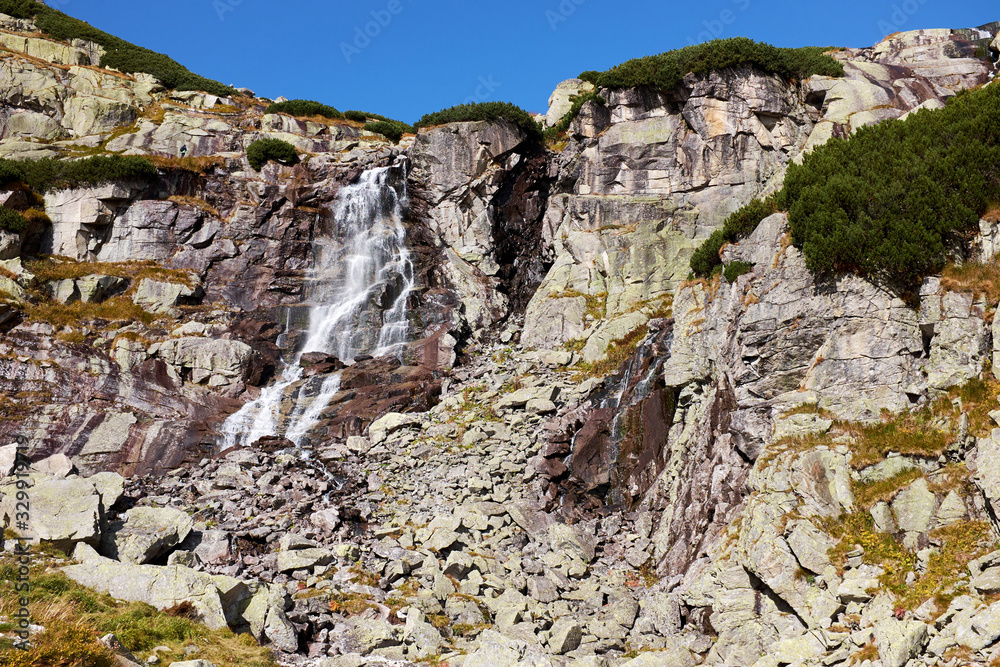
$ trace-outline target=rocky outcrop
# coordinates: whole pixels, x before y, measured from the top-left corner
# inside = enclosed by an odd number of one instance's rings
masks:
[[[570,143],[558,157],[559,171],[545,217],[544,250],[552,259],[552,267],[526,310],[525,343],[531,348],[556,349],[574,341],[591,341],[588,357],[600,356],[609,341],[642,326],[665,296],[671,294],[689,274],[688,262],[694,248],[732,212],[751,199],[778,187],[789,161],[834,136],[846,136],[859,127],[890,118],[897,118],[914,109],[937,106],[956,91],[987,82],[992,68],[963,33],[943,30],[900,33],[869,49],[846,49],[832,54],[845,65],[845,78],[812,77],[798,85],[745,68],[687,77],[677,90],[665,92],[635,89],[601,90],[608,120],[594,131],[585,131],[586,118],[575,124]],[[589,314],[565,297],[581,294],[596,304]],[[562,104],[564,94],[553,94],[553,105]]]

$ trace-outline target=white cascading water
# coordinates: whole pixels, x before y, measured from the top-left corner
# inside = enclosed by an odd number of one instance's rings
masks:
[[[390,183],[391,166],[364,171],[357,183],[345,187],[339,194],[334,219],[335,235],[314,241],[314,264],[307,277],[307,295],[312,305],[309,311],[309,327],[303,344],[275,382],[263,390],[260,396],[229,417],[220,428],[223,438],[222,448],[252,444],[263,437],[280,435],[284,425],[284,435],[298,447],[303,443],[340,387],[340,374],[326,377],[315,396],[307,397],[302,386],[288,419],[281,419],[281,406],[287,390],[302,379],[301,356],[310,352],[324,352],[349,363],[362,353],[380,356],[391,354],[407,341],[407,299],[414,286],[413,266],[405,242],[405,230],[402,224],[402,202],[405,197],[405,172],[401,180],[404,190],[402,197]],[[374,295],[394,295],[390,305],[372,303]]]

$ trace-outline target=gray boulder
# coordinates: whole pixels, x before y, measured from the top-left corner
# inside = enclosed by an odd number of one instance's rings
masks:
[[[193,519],[181,510],[169,508],[136,507],[125,513],[121,522],[105,535],[102,541],[102,550],[105,555],[122,561],[139,565],[149,563],[164,555],[183,541],[191,531],[193,526]]]
[[[156,348],[157,355],[167,363],[174,367],[180,376],[190,376],[190,381],[196,384],[206,384],[211,387],[221,387],[242,382],[254,383],[258,381],[262,370],[259,355],[248,345],[239,341],[196,337],[187,337],[165,341]]]
[[[95,543],[100,535],[100,527],[103,508],[101,498],[91,482],[76,476],[64,479],[50,478],[35,478],[33,486],[26,490],[31,507],[28,531],[17,531],[35,537],[46,542],[52,542],[67,550],[72,543],[84,541]],[[0,514],[7,526],[17,527],[17,488],[12,483],[0,489]]]
[[[237,607],[241,601],[250,599],[251,593],[246,584],[234,578],[207,574],[179,565],[164,566],[140,565],[117,561],[102,557],[89,546],[83,544],[77,546],[73,556],[79,563],[63,568],[63,572],[73,581],[123,601],[147,603],[161,610],[175,607],[185,602],[190,603],[205,626],[215,630],[228,627],[226,609]]]
[[[128,279],[115,276],[92,274],[76,280],[75,283],[80,299],[83,303],[96,303],[102,301],[124,289],[128,283]]]
[[[133,295],[133,302],[147,312],[158,314],[174,315],[179,314],[175,307],[185,302],[200,298],[204,292],[200,286],[191,287],[183,284],[157,281],[146,278],[140,281]]]
[[[888,619],[875,624],[875,641],[883,667],[902,667],[922,649],[928,638],[928,627],[925,623],[918,621],[898,621],[894,619]]]

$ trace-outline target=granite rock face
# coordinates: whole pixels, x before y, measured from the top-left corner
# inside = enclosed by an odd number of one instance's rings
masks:
[[[191,607],[208,627],[248,633],[296,664],[345,665],[440,663],[561,667],[641,665],[844,666],[865,660],[902,667],[969,659],[985,665],[1000,653],[1000,554],[994,533],[1000,496],[1000,432],[984,422],[1000,419],[989,382],[951,389],[980,377],[1000,349],[994,302],[933,276],[906,300],[856,276],[817,281],[792,243],[784,214],[771,216],[720,258],[752,265],[737,279],[688,280],[690,254],[734,209],[777,188],[788,165],[822,142],[921,108],[936,108],[957,91],[988,82],[996,66],[979,56],[1000,28],[901,32],[871,48],[836,51],[847,76],[788,81],[744,67],[687,77],[675,90],[597,89],[557,143],[543,144],[506,120],[427,127],[394,145],[354,124],[264,113],[266,100],[168,91],[148,77],[101,70],[99,47],[37,38],[30,23],[0,17],[0,155],[19,158],[78,154],[82,148],[156,157],[159,168],[152,181],[57,189],[44,196],[48,217],[21,234],[0,234],[0,438],[26,438],[33,463],[26,485],[38,516],[21,534],[76,554],[65,573],[85,586],[163,609]],[[344,245],[337,219],[338,195],[372,167],[388,167],[387,182],[400,199],[415,286],[408,304],[407,343],[389,356],[346,361],[319,351],[298,357],[314,300],[312,258],[319,244]],[[283,427],[303,416],[306,401],[325,394],[313,428],[298,444],[276,436],[220,452],[221,422],[266,390],[278,394],[272,418]],[[262,136],[290,141],[303,159],[251,170],[244,149]],[[17,523],[14,445],[0,443],[0,515],[6,528]],[[554,126],[589,85],[572,79],[553,92],[546,124]],[[988,261],[1000,246],[996,220],[983,220],[969,256]],[[882,425],[903,424],[905,445],[883,453],[864,438]],[[0,195],[6,206],[27,209],[27,195],[14,191]],[[367,296],[385,311],[391,288]],[[302,374],[283,381],[290,358]]]

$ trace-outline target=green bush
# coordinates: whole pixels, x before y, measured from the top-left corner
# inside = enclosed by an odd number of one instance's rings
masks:
[[[765,43],[757,43],[745,37],[719,39],[656,55],[631,60],[603,72],[587,71],[578,77],[600,87],[613,88],[651,86],[663,89],[671,89],[679,85],[687,73],[701,74],[720,69],[749,65],[766,73],[775,74],[784,78],[805,78],[812,75],[844,76],[843,65],[823,52],[830,50],[822,47],[806,47],[795,49],[775,47]]]
[[[0,208],[0,230],[16,233],[20,233],[26,229],[28,225],[27,219],[20,213],[14,210],[6,208]]]
[[[319,116],[331,119],[341,119],[345,116],[335,108],[316,101],[295,99],[272,104],[268,106],[265,112],[269,114],[276,113],[281,113],[298,117]]]
[[[133,44],[95,28],[84,22],[37,2],[29,0],[0,0],[0,12],[20,18],[33,18],[42,32],[58,40],[69,41],[77,38],[95,42],[107,50],[100,63],[102,67],[113,68],[126,73],[147,73],[153,75],[169,89],[202,91],[221,96],[228,96],[236,93],[231,87],[195,74],[167,56]]]
[[[6,186],[12,183],[24,182],[26,178],[25,173],[18,162],[6,159],[0,159],[0,187]]]
[[[725,267],[723,274],[727,282],[731,283],[735,282],[738,277],[750,272],[753,268],[753,264],[741,261],[734,261]]]
[[[793,242],[803,250],[809,268],[820,275],[853,272],[904,292],[913,288],[922,278],[943,268],[949,249],[960,244],[965,234],[972,232],[989,204],[1000,202],[1000,86],[993,84],[955,97],[944,109],[918,111],[903,121],[890,121],[860,129],[847,139],[833,139],[806,156],[801,165],[790,164],[782,194],[788,206]]]
[[[571,101],[572,105],[569,111],[563,116],[555,127],[555,131],[558,133],[566,132],[569,128],[574,119],[578,116],[583,107],[587,102],[594,101],[601,105],[606,105],[606,100],[594,91],[571,97]]]
[[[715,268],[721,265],[719,254],[726,240],[722,230],[716,230],[710,236],[694,253],[691,259],[690,264],[692,270],[695,274],[703,277],[711,274]]]
[[[88,185],[94,185],[115,181],[150,181],[156,177],[156,167],[146,158],[135,156],[115,156],[98,156],[77,160],[64,160],[52,158],[19,161],[0,159],[0,185],[8,185],[15,182],[23,182],[39,194],[50,190]]]
[[[364,112],[356,110],[344,112],[345,118],[365,123],[381,121],[394,124],[400,127],[404,134],[408,133],[412,134],[416,132],[413,126],[398,120],[383,116],[379,114]]]
[[[270,159],[286,165],[292,165],[298,163],[298,156],[294,146],[287,142],[277,139],[268,138],[255,141],[247,148],[247,158],[252,168],[259,172]]]
[[[364,127],[364,130],[381,134],[395,143],[398,143],[404,132],[402,124],[389,121],[376,121],[367,123]]]
[[[510,103],[500,102],[479,103],[458,105],[438,112],[424,115],[415,125],[416,129],[456,122],[485,121],[504,119],[522,128],[532,138],[541,139],[541,131],[537,123],[528,112]]]
[[[764,200],[755,199],[728,216],[723,225],[722,229],[716,231],[697,249],[692,257],[690,265],[695,274],[701,276],[709,276],[721,263],[719,254],[723,245],[727,243],[736,243],[750,235],[763,219],[778,211],[775,197],[770,197]]]

